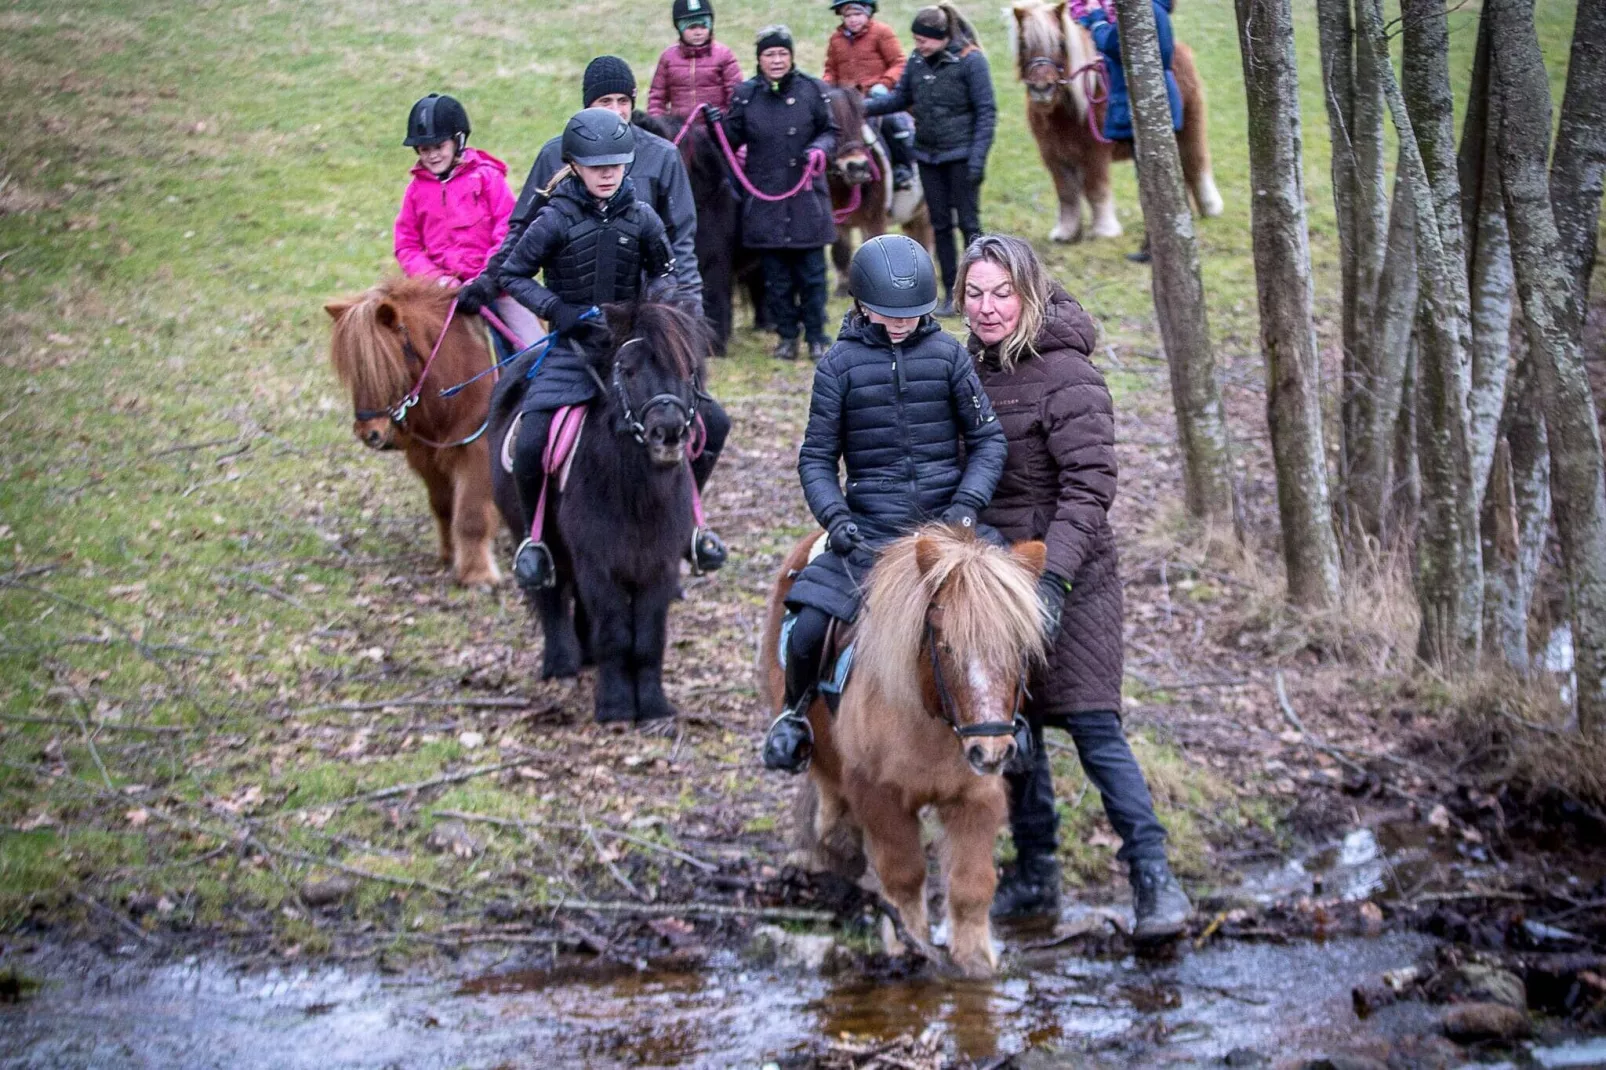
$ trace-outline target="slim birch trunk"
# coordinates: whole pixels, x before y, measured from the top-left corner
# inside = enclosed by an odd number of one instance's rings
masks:
[[[1588,301],[1589,281],[1596,254],[1597,231],[1606,167],[1606,0],[1578,0],[1569,65],[1550,176],[1552,206],[1561,249],[1572,284],[1579,321],[1572,327],[1575,339],[1581,335],[1582,321]]]

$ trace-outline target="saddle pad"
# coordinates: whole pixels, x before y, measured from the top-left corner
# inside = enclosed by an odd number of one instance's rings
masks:
[[[558,477],[558,488],[560,492],[565,489],[584,429],[589,410],[585,410],[581,417],[580,422],[575,431],[574,437],[567,454],[564,458]]]

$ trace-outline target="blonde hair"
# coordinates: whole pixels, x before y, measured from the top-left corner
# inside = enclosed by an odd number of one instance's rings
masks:
[[[923,7],[917,12],[913,21],[921,24],[944,27],[950,40],[958,42],[965,47],[981,51],[981,44],[973,24],[951,3],[945,2],[933,6]]]
[[[1037,355],[1035,343],[1042,330],[1055,284],[1036,252],[1025,240],[1003,235],[982,235],[973,241],[966,250],[957,271],[955,288],[962,303],[969,271],[979,262],[990,262],[1002,268],[1009,277],[1020,302],[1020,315],[1014,330],[996,346],[997,359],[1004,370],[1009,371],[1020,361]]]

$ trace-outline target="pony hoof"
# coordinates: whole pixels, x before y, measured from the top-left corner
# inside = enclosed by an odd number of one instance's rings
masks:
[[[541,677],[543,681],[570,679],[578,677],[580,673],[580,667],[577,661],[566,659],[564,661],[544,663],[542,668]]]
[[[634,719],[639,723],[645,723],[660,722],[675,718],[679,715],[679,711],[665,699],[655,703],[642,702]]]
[[[595,710],[595,721],[600,724],[633,722],[635,718],[635,711],[631,706],[620,704],[598,704]]]
[[[1074,243],[1079,241],[1081,237],[1080,228],[1072,228],[1062,225],[1058,225],[1051,229],[1049,237],[1051,241],[1059,243]]]

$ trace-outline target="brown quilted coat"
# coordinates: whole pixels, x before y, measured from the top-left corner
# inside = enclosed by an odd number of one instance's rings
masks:
[[[1074,298],[1056,286],[1035,348],[1037,352],[1006,373],[974,335],[968,340],[982,382],[1005,433],[1010,448],[1004,472],[983,519],[1011,540],[1040,539],[1048,544],[1047,569],[1070,581],[1060,635],[1042,677],[1034,681],[1029,713],[1036,717],[1102,710],[1120,711],[1123,664],[1122,592],[1116,546],[1107,518],[1118,484],[1112,399],[1102,376],[1089,359],[1097,335],[1092,320]]]

